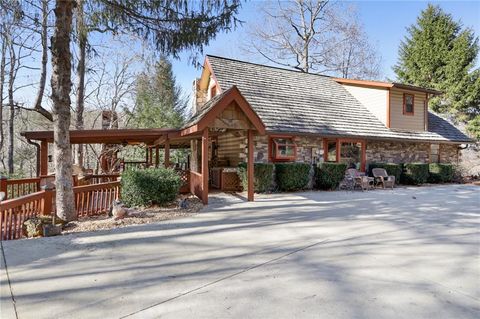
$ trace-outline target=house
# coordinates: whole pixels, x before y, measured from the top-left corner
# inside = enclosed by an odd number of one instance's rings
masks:
[[[470,143],[470,139],[449,122],[428,110],[428,102],[431,97],[442,93],[434,90],[396,83],[342,79],[245,62],[209,55],[205,60],[201,76],[194,81],[194,114],[181,129],[119,130],[115,132],[95,131],[70,131],[71,142],[85,143],[106,141],[123,144],[143,142],[147,147],[146,162],[159,164],[159,149],[164,149],[165,165],[169,165],[170,148],[190,148],[190,159],[187,172],[182,173],[191,192],[207,203],[209,189],[213,187],[225,190],[238,188],[237,165],[242,162],[247,162],[248,180],[248,199],[253,201],[253,162],[304,162],[314,164],[325,162],[345,162],[363,171],[373,162],[408,163],[412,162],[429,163],[455,163],[459,161],[461,144]],[[24,132],[26,139],[41,141],[40,154],[40,167],[45,167],[48,144],[53,141],[53,132]]]

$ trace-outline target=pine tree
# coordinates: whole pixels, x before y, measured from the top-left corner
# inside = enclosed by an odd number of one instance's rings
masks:
[[[458,120],[467,122],[474,119],[480,112],[480,69],[474,69],[479,50],[478,38],[471,29],[462,27],[461,23],[454,20],[452,16],[444,12],[440,7],[429,4],[427,8],[422,11],[415,24],[407,28],[408,34],[402,42],[399,49],[399,62],[393,67],[399,81],[409,84],[432,88],[442,91],[444,95],[432,99],[429,104],[432,109],[439,112],[454,114]]]
[[[177,84],[176,79],[173,73],[171,62],[165,57],[161,57],[159,61],[154,64],[152,72],[145,72],[140,75],[137,80],[136,91],[136,108],[133,114],[133,123],[138,128],[164,128],[162,127],[176,128],[181,127],[184,121],[185,113],[188,103],[188,99],[183,93],[181,87]]]

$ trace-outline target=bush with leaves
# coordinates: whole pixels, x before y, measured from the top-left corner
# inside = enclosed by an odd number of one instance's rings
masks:
[[[454,175],[454,168],[452,164],[442,164],[432,163],[430,164],[429,165],[429,176],[428,181],[431,183],[448,183],[453,181]]]
[[[387,163],[370,163],[368,166],[368,170],[369,176],[373,176],[372,170],[375,168],[381,168],[385,169],[388,175],[391,176],[395,176],[395,179],[396,183],[399,183],[401,178],[402,170],[403,169],[401,164]]]
[[[427,182],[429,177],[429,164],[417,163],[404,163],[403,166],[403,171],[401,177],[401,183],[409,185],[418,185],[423,184]]]
[[[310,164],[302,163],[276,163],[275,166],[275,171],[276,183],[280,191],[293,191],[300,190],[306,188],[310,180]]]
[[[121,197],[123,202],[128,206],[145,206],[155,204],[164,204],[173,201],[179,193],[179,190],[182,184],[181,178],[174,170],[165,168],[149,168],[142,170],[128,170],[122,173],[121,178]]]
[[[316,169],[315,175],[316,185],[317,188],[325,190],[333,190],[337,189],[340,183],[345,177],[345,172],[347,168],[347,164],[343,163],[321,163]]]
[[[271,190],[273,186],[274,176],[274,164],[268,163],[254,163],[254,191],[258,193],[263,193]],[[238,167],[238,173],[244,190],[248,189],[247,167],[247,163],[240,163]]]

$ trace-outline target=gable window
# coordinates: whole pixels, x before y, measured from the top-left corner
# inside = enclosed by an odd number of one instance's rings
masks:
[[[295,160],[296,156],[296,145],[292,137],[273,137],[270,141],[270,153],[272,161],[288,161]]]
[[[414,95],[412,94],[406,94],[405,92],[403,99],[403,114],[406,115],[414,115]]]

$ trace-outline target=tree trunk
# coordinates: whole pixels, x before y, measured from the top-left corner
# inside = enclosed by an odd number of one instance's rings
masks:
[[[87,33],[84,22],[83,0],[77,0],[77,24],[76,22],[79,51],[79,56],[77,68],[77,84],[76,107],[76,130],[84,130],[84,109],[85,87],[85,73],[86,55]],[[84,153],[82,144],[77,144],[77,164],[83,168]]]
[[[54,32],[51,45],[52,59],[52,71],[51,84],[53,108],[54,128],[54,144],[53,142],[55,164],[56,202],[57,215],[61,218],[67,221],[75,220],[76,216],[73,190],[72,167],[72,156],[69,131],[70,125],[70,113],[71,71],[70,37],[72,26],[73,7],[76,3],[72,0],[57,0],[54,11],[56,16]]]
[[[0,151],[2,150],[4,142],[4,137],[3,116],[3,91],[5,80],[6,57],[6,40],[3,35],[2,38],[1,54],[0,69]],[[2,32],[4,32],[3,27],[2,25]]]
[[[14,159],[13,161],[14,153],[14,119],[15,115],[14,96],[14,86],[16,71],[15,73],[16,61],[17,63],[15,51],[12,43],[10,43],[9,54],[10,52],[10,62],[8,91],[9,111],[9,121],[8,119],[9,127],[8,133],[9,132],[7,160],[8,173],[13,175],[14,171]]]

